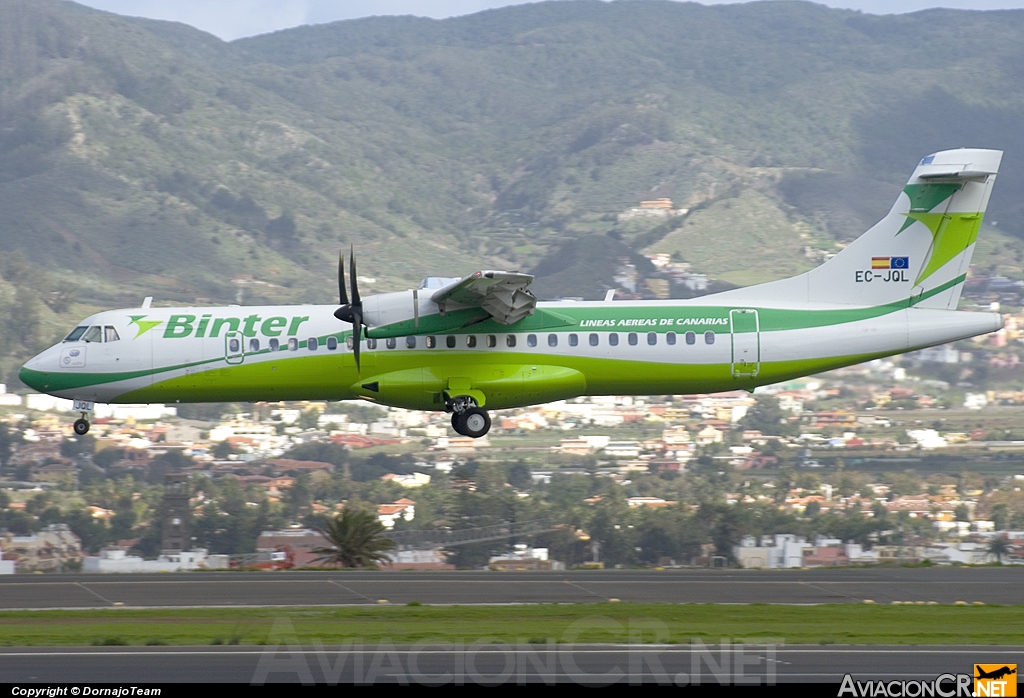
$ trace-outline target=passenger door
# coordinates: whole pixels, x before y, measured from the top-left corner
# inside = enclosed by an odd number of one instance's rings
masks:
[[[758,312],[753,309],[731,309],[730,314],[731,344],[731,365],[732,375],[737,378],[758,376],[760,368],[760,341]]]

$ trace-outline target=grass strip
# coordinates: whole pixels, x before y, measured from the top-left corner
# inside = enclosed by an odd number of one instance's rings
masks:
[[[596,604],[505,606],[430,606],[318,607],[278,609],[164,609],[158,610],[112,609],[72,611],[0,611],[0,645],[6,646],[268,644],[309,644],[450,642],[565,643],[663,643],[767,641],[794,644],[1024,644],[1024,606],[914,606],[820,605],[816,606],[604,603]]]

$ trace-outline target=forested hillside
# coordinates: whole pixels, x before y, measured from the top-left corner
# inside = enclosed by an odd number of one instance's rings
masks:
[[[930,151],[961,145],[1007,150],[990,211],[984,265],[1021,277],[1024,230],[1024,11],[976,12],[938,10],[883,18],[795,1],[716,6],[649,1],[537,3],[441,21],[404,17],[376,18],[294,29],[229,43],[182,25],[120,17],[59,0],[0,0],[0,354],[0,380],[12,381],[11,368],[93,308],[137,303],[145,294],[166,302],[330,301],[336,291],[332,268],[339,246],[356,245],[366,292],[404,287],[427,275],[458,275],[482,266],[536,270],[543,295],[594,295],[611,286],[617,260],[643,252],[665,252],[722,282],[749,283],[799,272],[815,263],[807,249],[828,251],[862,231],[886,211],[917,159]],[[616,218],[641,200],[667,196],[691,213],[666,221]]]

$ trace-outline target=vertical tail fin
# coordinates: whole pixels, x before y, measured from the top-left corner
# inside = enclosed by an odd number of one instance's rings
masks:
[[[1002,157],[1002,150],[959,149],[937,152],[922,159],[888,215],[834,257],[816,269],[799,276],[727,293],[731,301],[745,296],[749,299],[816,302],[871,306],[903,301],[925,308],[955,309],[958,304],[975,243]]]

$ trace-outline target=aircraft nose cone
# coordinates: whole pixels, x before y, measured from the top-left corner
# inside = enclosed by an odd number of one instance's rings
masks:
[[[39,374],[31,368],[34,360],[31,360],[20,368],[18,376],[22,383],[36,390],[41,390],[38,380]]]
[[[19,370],[18,377],[24,384],[32,388],[41,392],[45,392],[46,387],[43,383],[49,368],[47,358],[48,352],[44,352],[35,356],[26,362]]]

